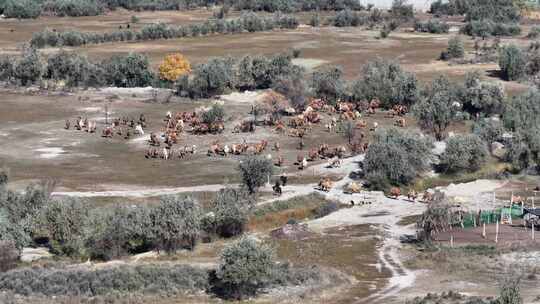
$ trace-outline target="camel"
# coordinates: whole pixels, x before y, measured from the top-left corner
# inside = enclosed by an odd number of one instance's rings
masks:
[[[67,118],[65,121],[65,129],[67,130],[71,129],[70,128],[71,123],[70,122]]]
[[[414,202],[414,200],[415,202],[418,196],[417,192],[414,190],[412,189],[407,193],[407,197],[409,201],[410,200]]]
[[[426,191],[425,191],[422,196],[422,200],[427,203],[431,202],[432,200],[433,202],[433,196],[430,192]]]
[[[360,193],[361,191],[361,186],[356,183],[357,182],[351,181],[346,187],[344,193],[351,194]]]
[[[328,178],[322,178],[319,182],[318,186],[320,191],[328,192],[330,191],[333,185],[333,182]]]
[[[342,162],[340,158],[336,158],[332,160],[331,160],[329,164],[329,167],[334,168],[340,168],[342,164]]]
[[[365,120],[360,120],[356,125],[356,129],[362,129],[367,128],[368,124]]]
[[[276,166],[281,167],[284,165],[284,159],[282,155],[278,155],[277,160],[275,164]]]
[[[160,142],[159,138],[155,133],[151,133],[149,142],[151,146],[160,146]]]
[[[137,124],[137,126],[135,128],[135,134],[143,135],[145,134],[143,128],[141,124]]]
[[[275,142],[274,145],[274,151],[280,151],[280,146],[279,142]]]
[[[112,138],[114,133],[112,127],[105,127],[107,128],[103,129],[102,133],[102,137],[108,138]]]
[[[390,190],[390,194],[389,197],[395,199],[399,199],[397,198],[401,195],[401,191],[400,188],[396,187],[392,187]]]
[[[303,158],[299,169],[302,170],[306,168],[307,168],[308,164],[307,159],[305,158]]]
[[[169,158],[169,152],[167,148],[163,148],[162,151],[162,157],[164,160],[168,160]]]
[[[395,121],[395,125],[399,127],[404,128],[406,127],[406,122],[404,118],[400,118]]]
[[[89,121],[88,124],[87,132],[91,133],[95,133],[97,128],[97,123],[94,121]]]
[[[378,126],[378,122],[373,122],[373,125],[371,129],[369,130],[371,131],[375,131],[377,130],[379,125]]]
[[[315,149],[311,149],[308,154],[309,161],[314,161],[318,159],[319,155],[318,151]]]
[[[150,158],[157,158],[159,153],[158,152],[156,148],[151,148],[147,149],[145,154],[145,158],[149,159]]]

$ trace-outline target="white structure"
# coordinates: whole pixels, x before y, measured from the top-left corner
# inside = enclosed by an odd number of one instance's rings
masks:
[[[387,9],[391,7],[393,0],[359,0],[362,5],[366,6],[369,4],[373,4],[375,7]],[[412,4],[416,10],[425,11],[429,10],[431,3],[435,0],[407,0],[407,4]]]

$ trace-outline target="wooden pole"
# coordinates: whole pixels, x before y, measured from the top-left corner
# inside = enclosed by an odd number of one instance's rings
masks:
[[[497,221],[496,224],[496,230],[495,243],[498,243],[499,225],[499,221]]]
[[[532,224],[531,234],[532,236],[532,240],[536,239],[535,238],[535,232],[534,221]]]
[[[452,234],[450,237],[450,245],[452,249],[454,246],[454,239]]]
[[[486,238],[486,224],[484,221],[483,226],[482,237],[485,238]]]

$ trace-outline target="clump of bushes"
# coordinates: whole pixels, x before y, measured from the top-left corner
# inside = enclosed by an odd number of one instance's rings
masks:
[[[262,288],[270,285],[272,278],[275,265],[273,250],[255,238],[249,237],[244,237],[238,241],[224,248],[220,255],[220,262],[215,274],[216,278],[219,283],[219,291],[226,297],[237,299],[241,299],[245,297],[254,295]]]
[[[273,167],[273,163],[268,159],[264,157],[251,156],[244,159],[239,163],[238,168],[243,184],[251,195],[258,190],[258,188],[264,185],[272,175],[274,170]]]
[[[486,38],[492,36],[518,36],[521,32],[521,28],[519,24],[509,23],[510,24],[501,23],[490,20],[474,20],[467,23],[460,31],[470,36]]]
[[[157,77],[151,69],[147,57],[141,54],[131,53],[124,55],[118,55],[100,62],[92,62],[82,55],[61,51],[46,58],[42,56],[34,49],[29,49],[24,52],[22,57],[17,59],[8,55],[0,60],[0,65],[3,69],[0,74],[0,80],[13,83],[17,83],[23,86],[39,83],[43,80],[52,80],[57,83],[63,81],[67,87],[83,86],[88,87],[97,87],[105,85],[124,87],[133,87],[148,86],[154,84]]]
[[[441,61],[442,60],[448,60],[462,58],[465,56],[465,51],[464,44],[460,37],[456,36],[451,38],[448,42],[448,46],[447,50],[443,51],[440,56]]]
[[[292,64],[291,58],[289,54],[279,54],[277,55],[268,57],[262,56],[246,56],[237,61],[229,57],[213,58],[206,63],[195,66],[191,74],[182,76],[177,83],[177,94],[183,96],[188,96],[192,98],[202,97],[206,98],[216,95],[222,94],[228,90],[237,89],[243,90],[260,89],[264,89],[276,86],[285,91],[294,98],[296,103],[302,103],[304,91],[300,68]]]
[[[420,126],[433,134],[437,140],[442,140],[446,135],[446,130],[451,123],[456,120],[457,113],[459,110],[455,103],[458,99],[460,95],[460,88],[453,84],[445,77],[441,76],[433,81],[431,85],[423,90],[419,102],[413,105],[412,111]]]
[[[348,10],[344,10],[339,12],[332,18],[331,19],[329,23],[337,27],[341,27],[358,26],[363,25],[367,22],[367,18],[364,16],[354,11]]]
[[[367,152],[363,163],[366,176],[371,188],[376,189],[385,189],[391,185],[403,185],[408,183],[428,169],[433,158],[432,151],[432,141],[427,137],[416,133],[390,128],[392,129],[381,130],[376,133],[374,140]]]
[[[231,188],[226,188],[219,191],[218,193],[212,209],[214,226],[217,234],[222,237],[232,237],[242,234],[248,221],[248,212],[253,204],[252,198],[243,191]]]
[[[430,20],[423,22],[417,20],[414,25],[415,31],[420,32],[432,33],[437,34],[448,33],[449,31],[450,26],[445,22],[441,21],[437,19],[430,19]]]
[[[535,39],[539,37],[540,37],[540,26],[536,25],[532,27],[527,35],[528,38],[531,39]]]
[[[321,218],[326,216],[338,210],[339,210],[339,206],[337,202],[331,201],[329,201],[317,207],[314,211],[314,217],[317,218]]]
[[[474,172],[481,168],[486,162],[488,155],[488,150],[484,141],[476,135],[472,134],[466,135],[457,135],[448,139],[445,151],[440,157],[439,167],[443,172],[450,173],[455,173],[465,171]]]
[[[519,23],[521,16],[519,7],[511,0],[475,0],[468,4],[466,15],[467,24],[462,29],[463,32],[469,35],[474,36],[486,37],[491,36],[513,36],[521,34],[521,30]]]
[[[351,88],[352,95],[352,99],[357,101],[364,100],[370,101],[375,98],[380,99],[382,108],[391,108],[395,105],[405,105],[409,106],[416,102],[418,95],[418,82],[414,74],[404,71],[396,61],[391,61],[380,59],[366,63],[362,70],[362,75],[358,80],[354,82]]]
[[[510,45],[501,47],[499,54],[499,64],[502,73],[502,77],[507,80],[517,80],[521,78],[525,75],[526,67],[526,57],[524,53],[520,48],[515,45]]]

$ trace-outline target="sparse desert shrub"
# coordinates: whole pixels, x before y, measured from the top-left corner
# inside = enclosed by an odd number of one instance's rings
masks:
[[[495,141],[500,141],[504,132],[504,128],[502,123],[500,120],[488,119],[482,119],[474,124],[471,131],[485,141],[489,145]]]
[[[316,13],[312,15],[309,22],[309,25],[313,27],[319,27],[321,23],[320,19],[320,15],[317,13]]]
[[[416,133],[391,128],[386,130],[381,130],[376,133],[374,140],[368,150],[363,164],[366,175],[371,187],[377,189],[382,186],[391,184],[394,185],[407,184],[420,174],[429,168],[430,162],[434,159],[431,150],[432,146],[431,139]]]
[[[390,12],[394,19],[395,18],[404,21],[408,21],[414,18],[414,9],[412,4],[407,4],[407,0],[393,0],[393,1]]]
[[[199,203],[191,197],[182,198],[173,196],[169,196],[162,199],[159,205],[151,211],[152,222],[154,223],[153,232],[155,239],[155,243],[159,249],[165,250],[167,252],[174,252],[180,248],[194,249],[201,229],[201,224],[202,212]]]
[[[53,201],[41,209],[36,221],[37,229],[33,234],[47,238],[54,253],[58,254],[62,254],[70,256],[79,255],[83,253],[83,248],[84,230],[86,226],[85,222],[88,217],[88,210],[80,201],[73,199],[65,201]]]
[[[464,43],[463,42],[459,37],[460,36],[456,36],[449,39],[448,44],[447,50],[442,52],[440,56],[441,61],[442,60],[448,60],[452,59],[463,58],[465,55]]]
[[[331,103],[335,103],[339,99],[344,96],[345,92],[345,83],[343,79],[343,70],[339,67],[331,67],[320,71],[313,72],[312,79],[312,86],[315,96],[324,100]]]
[[[440,231],[444,231],[452,227],[453,216],[450,203],[443,193],[436,192],[433,201],[424,212],[417,222],[418,236],[425,242],[429,244],[432,240],[433,232]]]
[[[150,69],[150,65],[148,59],[145,55],[134,53],[130,53],[127,55],[117,55],[103,62],[102,65],[106,72],[105,74],[107,82],[118,87],[143,87],[151,85],[155,79],[154,75]]]
[[[212,124],[216,122],[221,122],[224,120],[225,114],[225,110],[223,106],[219,104],[216,103],[211,106],[209,110],[204,112],[202,115],[202,121],[207,124]]]
[[[182,294],[186,292],[201,292],[208,288],[208,274],[206,270],[185,265],[148,265],[127,266],[125,265],[101,268],[94,270],[79,268],[58,269],[54,268],[26,268],[14,270],[0,274],[0,289],[10,291],[16,294],[27,296],[31,295],[60,296],[64,295],[93,297],[101,295],[118,294],[131,294],[135,293],[148,294]]]
[[[87,84],[88,80],[90,77],[89,73],[92,69],[92,65],[86,57],[77,54],[64,51],[61,51],[50,56],[47,61],[47,70],[45,74],[46,78],[57,80],[66,80],[66,85],[75,87],[83,84]]]
[[[303,70],[299,67],[294,66],[289,74],[280,76],[273,84],[273,89],[277,92],[285,96],[290,102],[291,106],[302,111],[305,107],[307,102],[306,98],[308,94],[308,90],[306,82],[303,76]]]
[[[365,24],[365,18],[360,15],[356,12],[349,10],[344,10],[339,12],[332,18],[332,19],[330,23],[334,26],[338,27],[342,27],[357,26]]]
[[[248,215],[247,213],[249,209],[253,204],[252,199],[243,191],[232,188],[226,188],[220,190],[216,198],[213,209],[216,232],[223,237],[232,237],[243,233],[248,220]]]
[[[353,85],[351,89],[353,100],[371,100],[375,98],[380,99],[382,108],[392,108],[392,106],[400,104],[409,106],[416,102],[418,95],[418,83],[416,77],[412,74],[404,71],[397,62],[380,59],[368,62],[362,69],[362,75]]]
[[[441,21],[437,19],[430,19],[429,21],[423,22],[417,20],[415,23],[415,31],[420,32],[434,33],[435,34],[448,33],[449,31],[450,26],[445,22]]]
[[[481,113],[486,115],[499,114],[503,112],[506,102],[506,95],[503,86],[499,84],[495,84],[487,82],[483,82],[480,80],[480,76],[478,72],[473,72],[466,75],[464,96],[461,98],[463,102],[463,106],[464,110],[474,115]]]
[[[238,168],[243,184],[251,194],[255,193],[259,187],[263,186],[268,180],[273,173],[273,165],[271,161],[266,158],[262,157],[254,156],[248,156],[242,160],[239,164]]]
[[[88,230],[85,234],[85,250],[87,255],[96,259],[109,260],[121,257],[131,253],[136,253],[151,249],[155,247],[155,241],[154,227],[155,223],[151,221],[151,210],[145,207],[130,208],[122,207],[116,207],[110,210],[100,208],[92,211],[89,216],[85,221]]]
[[[499,58],[499,64],[502,73],[502,77],[507,80],[517,80],[523,77],[525,73],[526,64],[526,60],[525,55],[521,49],[515,45],[507,45],[509,46],[504,46],[500,49]]]
[[[20,81],[23,86],[36,82],[40,80],[45,70],[45,66],[36,49],[26,49],[22,57],[22,58],[17,61],[14,69],[15,77]]]
[[[521,278],[518,274],[511,274],[504,277],[500,285],[500,294],[498,300],[497,298],[497,303],[502,304],[523,304],[523,299],[521,296],[520,288]]]
[[[220,255],[220,260],[218,268],[216,272],[216,277],[219,282],[221,292],[227,297],[238,299],[254,295],[259,289],[269,285],[272,279],[273,270],[275,266],[274,259],[274,255],[272,249],[253,237],[243,237],[242,239],[224,248]]]
[[[339,206],[337,202],[331,201],[323,204],[317,207],[314,211],[314,217],[317,218],[321,218],[326,216],[338,210],[339,210]]]
[[[456,120],[456,116],[459,109],[455,104],[455,102],[459,94],[459,88],[451,84],[447,77],[441,76],[433,81],[430,87],[427,88],[422,92],[420,100],[412,107],[412,111],[418,122],[421,127],[433,133],[438,141],[444,138],[446,130],[451,123]]]
[[[41,14],[41,5],[38,1],[30,0],[6,0],[3,6],[3,14],[8,18],[17,18],[21,19],[36,18]]]
[[[456,135],[448,139],[446,148],[444,152],[441,156],[439,166],[443,172],[452,173],[467,171],[473,172],[481,168],[486,161],[488,156],[488,150],[485,143],[477,136],[473,134],[466,135]]]

